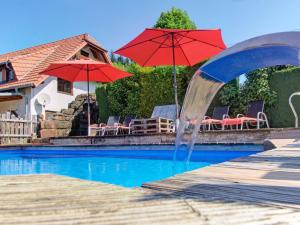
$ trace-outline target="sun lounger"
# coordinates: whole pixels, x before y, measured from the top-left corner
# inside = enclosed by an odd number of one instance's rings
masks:
[[[112,132],[116,135],[121,134],[119,133],[123,134],[127,134],[125,133],[130,134],[131,132],[131,121],[136,118],[136,116],[130,115],[129,115],[125,117],[122,124],[116,124],[116,126],[110,127],[106,129]]]
[[[229,112],[229,106],[218,106],[214,108],[212,116],[213,117],[205,116],[204,119],[201,124],[203,128],[207,128],[209,130],[214,129],[214,127],[216,127],[219,125],[223,130],[223,126],[222,126],[224,118],[229,118],[228,114]]]
[[[109,116],[107,124],[102,124],[103,129],[102,134],[103,137],[106,134],[112,133],[113,135],[117,135],[117,131],[119,130],[115,129],[122,124],[118,123],[120,122],[120,116]]]
[[[152,113],[151,118],[156,118],[160,117],[173,120],[174,122],[176,119],[176,105],[163,105],[159,106],[155,106]]]
[[[140,134],[161,133],[167,133],[174,132],[175,130],[176,112],[176,105],[162,105],[160,106],[155,106],[152,113],[151,118],[145,119],[134,119],[133,122],[133,134]]]
[[[267,117],[265,113],[264,112],[264,101],[261,100],[257,101],[249,102],[246,113],[245,115],[241,114],[238,114],[236,118],[227,118],[223,120],[223,126],[231,126],[235,125],[237,129],[239,129],[239,125],[241,130],[242,130],[244,125],[246,125],[247,129],[249,129],[249,125],[256,126],[258,130],[260,128],[260,124],[266,124],[267,128],[269,128],[269,125]]]
[[[170,104],[172,105],[167,105],[155,106],[152,113],[151,118],[156,118],[160,117],[165,119],[169,119],[172,120],[172,124],[171,122],[170,127],[173,133],[174,131],[175,133],[176,125],[176,118],[177,120],[176,113],[176,105],[174,104]],[[180,110],[180,106],[178,106],[179,108],[179,112]]]
[[[107,124],[102,123],[100,124],[94,124],[90,126],[91,131],[92,131],[96,132],[96,136],[102,136],[111,131],[113,132],[114,130],[112,128],[114,128],[119,125],[120,117],[121,116],[109,116],[107,123]],[[111,128],[112,130],[110,130]]]

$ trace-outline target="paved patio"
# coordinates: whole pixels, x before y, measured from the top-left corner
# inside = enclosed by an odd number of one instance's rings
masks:
[[[250,156],[185,173],[162,181],[145,184],[143,188],[129,189],[107,184],[87,181],[54,175],[4,176],[0,176],[0,224],[144,224],[239,224],[300,224],[300,149],[298,145],[291,144],[283,148],[264,152]]]

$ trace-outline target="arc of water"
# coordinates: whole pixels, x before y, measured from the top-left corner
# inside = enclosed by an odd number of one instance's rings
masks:
[[[177,132],[176,145],[176,150],[174,154],[174,161],[183,161],[188,162],[191,156],[195,142],[197,138],[201,123],[208,108],[214,97],[219,90],[225,83],[212,79],[208,79],[203,71],[198,70],[194,75],[191,81],[187,90],[186,97],[183,104],[182,112],[180,118],[180,122],[179,127]]]

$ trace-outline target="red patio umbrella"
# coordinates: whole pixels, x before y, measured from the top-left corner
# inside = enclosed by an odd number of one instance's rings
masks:
[[[113,82],[119,79],[127,77],[133,75],[131,74],[116,68],[109,64],[104,63],[91,60],[74,60],[72,61],[61,61],[52,63],[49,67],[39,74],[43,74],[57,77],[68,81],[73,82],[87,81],[88,99],[88,135],[90,135],[90,103],[89,82],[92,81],[100,82],[104,83]]]
[[[221,29],[207,30],[191,30],[169,29],[146,29],[134,39],[118,50],[114,53],[130,58],[142,66],[162,66],[173,65],[173,73],[175,102],[177,109],[177,119],[179,116],[178,101],[177,97],[176,66],[177,65],[191,66],[215,55],[224,50],[226,47],[222,39],[221,33]]]

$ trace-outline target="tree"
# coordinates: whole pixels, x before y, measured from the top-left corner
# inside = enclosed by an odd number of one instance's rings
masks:
[[[246,107],[250,101],[259,100],[264,100],[267,112],[271,106],[273,106],[277,99],[277,93],[271,89],[270,84],[270,78],[274,72],[282,70],[287,68],[287,66],[276,66],[262,69],[258,69],[250,72],[246,74],[246,81],[239,87],[238,80],[234,80],[226,84],[221,90],[217,96],[218,100],[220,101],[222,105],[230,105],[232,115],[234,116],[238,113],[245,113]]]
[[[112,63],[113,61],[113,63],[117,61],[115,54],[114,54],[112,50],[110,53],[110,58]]]
[[[151,113],[155,105],[174,104],[174,98],[172,85],[173,85],[172,67],[156,67],[152,69],[151,73],[143,76],[141,76],[141,82],[142,90],[141,88],[139,107],[139,111],[142,116],[147,117],[151,116]],[[186,76],[186,71],[185,67],[177,67],[177,76],[178,84],[183,84],[182,80],[185,74]],[[181,94],[183,94],[180,87],[179,95],[179,99],[183,99]]]
[[[99,83],[97,86],[96,91],[96,96],[99,109],[99,120],[98,122],[102,123],[106,123],[109,116],[109,108],[108,97],[106,89],[106,85],[104,84]]]
[[[243,85],[240,99],[241,109],[245,109],[246,105],[251,101],[258,100],[264,100],[266,108],[268,108],[274,104],[276,102],[277,98],[277,94],[275,91],[271,90],[269,83],[269,79],[273,72],[278,70],[278,68],[274,67],[269,67],[271,68],[259,69],[246,74],[246,78],[247,78],[244,84]]]
[[[122,116],[129,115],[141,115],[139,111],[140,97],[141,91],[143,88],[141,85],[141,78],[152,71],[152,68],[144,68],[134,63],[128,65],[124,65],[119,63],[115,63],[114,65],[134,75],[134,76],[119,80],[113,83],[108,84],[107,90],[108,92],[108,97],[111,110],[113,114]]]
[[[230,106],[230,113],[231,115],[235,115],[238,113],[240,113],[239,108],[240,110],[240,90],[239,79],[233,79],[233,80],[224,85],[217,95],[215,97],[219,99],[216,101],[222,103],[220,104],[226,106]]]
[[[164,12],[162,12],[159,18],[154,26],[154,28],[160,28],[179,29],[196,29],[196,25],[195,24],[189,17],[186,11],[173,7],[170,11]]]

